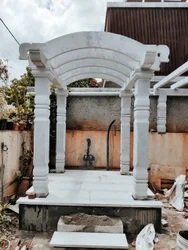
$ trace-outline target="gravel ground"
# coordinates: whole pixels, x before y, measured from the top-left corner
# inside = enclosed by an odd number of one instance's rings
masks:
[[[2,212],[0,220],[0,250],[4,250],[8,248],[8,244],[7,239],[10,243],[10,247],[9,250],[14,250],[19,245],[20,250],[24,245],[29,250],[33,249],[36,250],[49,250],[49,242],[52,235],[48,233],[39,233],[20,231],[18,229],[18,214],[7,209]],[[155,250],[176,250],[176,241],[177,233],[181,230],[188,230],[188,211],[182,212],[177,211],[173,208],[165,201],[164,206],[163,213],[165,218],[168,222],[168,226],[163,228],[161,234],[156,234],[157,241],[155,244]],[[133,240],[129,245],[129,249],[131,250],[135,249],[135,243]]]

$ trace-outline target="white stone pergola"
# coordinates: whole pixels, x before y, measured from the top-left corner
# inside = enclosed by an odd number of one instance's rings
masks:
[[[159,71],[161,62],[168,62],[169,48],[164,45],[145,45],[127,37],[111,33],[103,32],[79,32],[60,37],[45,43],[24,43],[20,45],[20,59],[25,60],[29,60],[33,75],[35,76],[35,110],[34,133],[34,177],[33,186],[37,197],[45,197],[49,194],[48,183],[49,141],[49,104],[50,84],[53,83],[57,86],[57,129],[56,168],[57,172],[64,172],[65,154],[66,118],[66,100],[68,95],[67,86],[71,83],[78,80],[88,78],[100,78],[117,83],[121,88],[120,96],[121,100],[121,119],[120,174],[129,174],[129,153],[130,131],[130,104],[132,88],[134,88],[135,101],[134,108],[134,169],[133,173],[134,183],[134,190],[133,197],[136,199],[147,199],[148,177],[148,141],[150,81],[155,71]]]
[[[188,71],[188,61],[182,65],[172,72],[167,76],[160,80],[155,84],[153,88],[150,92],[153,96],[154,95],[158,96],[157,117],[157,132],[160,133],[166,133],[166,119],[167,101],[167,97],[170,96],[188,96],[188,89],[183,89],[184,86],[188,85],[188,77],[184,76],[180,76],[184,73]],[[167,84],[170,85],[169,88],[161,88],[163,87],[167,85]]]

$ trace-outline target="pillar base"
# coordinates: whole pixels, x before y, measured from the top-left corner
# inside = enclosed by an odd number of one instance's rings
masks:
[[[36,197],[47,197],[49,193],[48,186],[48,176],[46,177],[34,177],[33,184],[34,192],[36,193]]]
[[[55,165],[56,169],[56,173],[64,173],[65,171],[65,167],[64,164],[65,166],[64,162],[60,162],[59,160],[58,163],[56,158],[56,167]]]
[[[129,175],[129,165],[121,165],[120,168],[120,174],[123,175]]]
[[[147,200],[152,198],[150,197],[149,197],[147,193],[148,189],[148,185],[147,180],[138,180],[134,178],[133,185],[133,198],[136,200]]]
[[[166,133],[166,126],[158,125],[157,128],[157,132],[162,134]]]

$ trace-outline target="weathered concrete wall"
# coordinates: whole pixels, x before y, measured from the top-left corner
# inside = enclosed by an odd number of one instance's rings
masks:
[[[112,121],[112,120],[116,119],[116,124],[117,130],[120,130],[120,109],[121,111],[120,98],[118,97],[68,97],[67,108],[67,128],[69,129],[82,130],[87,130],[91,131],[92,130],[96,131],[99,130],[99,131],[106,130]]]
[[[117,207],[119,208],[114,207],[110,208],[111,207],[101,207],[65,206],[47,206],[39,205],[41,206],[25,205],[19,205],[20,211],[19,215],[20,227],[21,230],[33,231],[46,232],[57,230],[57,223],[59,219],[62,215],[67,215],[75,213],[84,213],[92,215],[92,214],[97,215],[105,215],[113,217],[119,217],[123,221],[124,231],[129,239],[130,238],[134,237],[139,233],[141,229],[149,223],[153,223],[157,232],[161,232],[161,208],[144,208],[122,207]]]
[[[120,131],[120,111],[121,113],[120,98],[118,97],[74,97],[68,96],[67,113],[67,129],[76,130],[98,130],[100,131],[104,130],[106,131],[112,120],[116,119],[116,129]],[[188,117],[187,113],[188,107],[188,97],[167,97],[167,132],[188,132]],[[158,97],[150,96],[150,129],[156,130],[157,124],[157,101]],[[131,130],[133,130],[133,110],[134,98],[132,98],[131,113]]]
[[[169,133],[163,134],[153,133],[149,133],[149,153],[150,175],[150,181],[156,188],[161,189],[161,179],[174,179],[180,174],[186,174],[186,170],[188,170],[188,155],[187,151],[188,145],[188,133]],[[91,131],[67,130],[66,147],[66,166],[76,166],[80,167],[84,165],[83,157],[86,152],[87,146],[86,139],[89,138],[91,139],[91,147],[90,153],[95,156],[95,161],[93,163],[93,167],[106,167],[106,131]],[[113,168],[119,169],[120,161],[120,132],[112,130],[110,136],[110,166]],[[131,133],[130,148],[130,153],[131,169],[133,166],[133,133]]]
[[[22,154],[22,143],[25,142],[25,148],[27,149],[31,149],[31,133],[26,131],[1,131],[0,134],[0,145],[3,141],[8,148],[7,152],[3,152],[3,161],[5,166],[3,182],[4,188],[4,197],[6,196],[10,196],[15,192],[16,184],[10,185],[10,184],[14,179],[16,175],[16,172],[19,170],[20,166],[19,159]],[[2,152],[1,150],[0,157],[0,161],[2,164]]]
[[[186,97],[168,97],[167,100],[167,131],[172,132],[188,132],[188,98]]]

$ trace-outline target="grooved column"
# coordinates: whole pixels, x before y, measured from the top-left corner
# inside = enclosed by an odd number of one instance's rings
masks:
[[[48,194],[48,176],[49,168],[48,170],[49,156],[49,117],[50,113],[49,108],[50,101],[49,97],[50,93],[50,81],[45,77],[41,77],[37,76],[35,79],[35,109],[34,132],[34,160],[33,183],[34,191],[37,197],[46,197]]]
[[[150,106],[149,95],[149,89],[150,85],[149,80],[140,79],[136,81],[135,88],[135,94],[134,113],[134,158],[133,162],[134,166],[133,175],[134,182],[133,197],[136,199],[147,199],[148,179],[148,141],[149,119],[149,110]]]
[[[120,151],[120,174],[124,175],[129,174],[130,160],[130,113],[131,99],[131,95],[130,91],[123,91],[120,93],[121,101],[121,132]]]
[[[157,132],[160,133],[166,133],[166,117],[167,97],[165,94],[160,94],[158,98],[157,115]]]
[[[57,115],[56,134],[56,172],[64,172],[65,170],[64,168],[65,164],[65,150],[66,132],[66,105],[67,101],[68,91],[60,89],[59,88],[56,92],[57,100]]]

